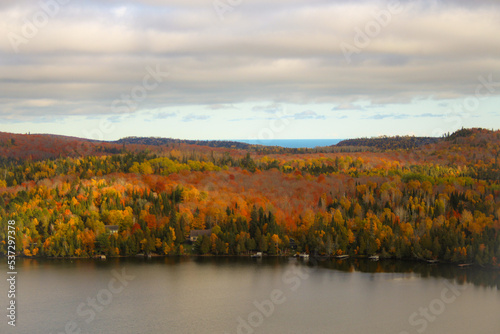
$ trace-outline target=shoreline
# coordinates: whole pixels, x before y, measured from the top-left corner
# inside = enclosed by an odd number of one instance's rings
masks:
[[[317,260],[325,261],[329,260],[337,262],[355,260],[364,260],[374,262],[379,262],[388,260],[393,261],[409,262],[427,264],[430,266],[435,265],[448,265],[455,266],[461,269],[477,269],[499,271],[500,267],[496,267],[489,265],[482,265],[471,263],[464,263],[440,261],[436,261],[414,258],[407,258],[381,257],[376,260],[370,259],[370,256],[350,256],[347,258],[338,258],[334,256],[310,256],[309,258],[303,259],[298,256],[288,255],[264,255],[258,258],[253,258],[252,254],[246,255],[219,255],[207,254],[201,255],[195,254],[169,255],[151,254],[147,256],[143,254],[135,254],[137,255],[123,256],[106,256],[102,259],[99,254],[92,257],[44,257],[34,256],[30,257],[22,255],[16,256],[18,258],[38,260],[95,260],[104,262],[111,259],[141,259],[146,260],[154,258],[246,258],[258,260],[264,258],[293,258],[305,262]],[[7,256],[2,254],[1,256],[7,258]]]

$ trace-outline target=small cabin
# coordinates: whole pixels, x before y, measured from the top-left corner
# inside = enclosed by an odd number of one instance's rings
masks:
[[[204,236],[204,235],[209,236],[212,234],[212,230],[210,229],[206,229],[208,230],[191,230],[190,233],[189,239],[191,242],[195,242],[199,237]]]
[[[117,234],[119,230],[119,226],[117,225],[109,225],[105,226],[105,229],[108,234]]]

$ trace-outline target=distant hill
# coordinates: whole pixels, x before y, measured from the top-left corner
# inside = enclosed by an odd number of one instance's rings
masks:
[[[413,148],[429,144],[437,143],[441,139],[434,137],[425,137],[403,136],[399,136],[391,137],[381,136],[383,137],[369,138],[361,138],[344,140],[338,143],[336,146],[355,146],[374,147],[383,150],[408,149],[413,149]]]
[[[69,156],[73,157],[91,155],[101,155],[107,153],[119,153],[119,145],[103,143],[75,137],[46,134],[17,134],[0,132],[0,157],[4,159],[21,159],[19,160],[30,159],[37,160]]]
[[[499,132],[482,128],[463,128],[458,130],[451,134],[448,134],[444,139],[445,141],[449,141],[453,143],[461,143],[466,137],[470,141],[474,141],[481,140],[481,141],[490,139],[489,137],[494,134]]]
[[[392,137],[384,136],[373,138],[360,138],[344,140],[332,147],[358,147],[366,149],[370,148],[383,151],[388,150],[406,150],[424,147],[426,145],[433,145],[432,150],[437,150],[450,149],[450,146],[458,146],[464,149],[468,148],[472,150],[475,147],[485,147],[490,143],[494,143],[500,141],[500,131],[489,130],[482,128],[463,128],[452,133],[448,133],[442,137],[426,137],[404,136],[396,136]],[[480,154],[488,153],[493,153],[490,151],[485,151]],[[468,152],[472,154],[473,152]]]
[[[58,135],[46,134],[17,134],[4,132],[0,132],[0,160],[24,160],[28,159],[37,160],[52,159],[60,157],[70,157],[110,155],[128,152],[136,152],[146,150],[155,152],[159,152],[170,146],[188,146],[197,145],[201,151],[206,147],[210,147],[214,149],[250,149],[258,146],[244,143],[228,141],[216,141],[186,140],[167,138],[128,137],[115,141],[102,141]]]
[[[252,145],[245,143],[237,142],[233,141],[213,140],[186,140],[169,138],[153,137],[126,137],[114,142],[118,144],[137,144],[144,145],[159,146],[175,144],[184,144],[197,145],[211,147],[223,148],[244,149],[249,149]]]

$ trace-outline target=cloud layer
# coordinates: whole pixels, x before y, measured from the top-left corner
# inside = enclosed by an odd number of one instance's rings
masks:
[[[478,76],[492,74],[500,82],[500,51],[497,33],[500,29],[500,5],[495,1],[457,1],[445,3],[438,1],[402,1],[398,2],[372,1],[336,1],[260,0],[235,2],[204,0],[180,1],[69,1],[64,5],[56,5],[58,0],[41,0],[46,5],[31,1],[1,2],[0,7],[0,96],[0,119],[20,121],[71,115],[115,115],[175,106],[205,106],[211,113],[232,108],[233,116],[240,111],[233,104],[254,103],[257,109],[240,112],[277,112],[277,103],[301,104],[327,103],[332,114],[339,112],[360,113],[359,100],[381,105],[409,102],[430,97],[435,100],[459,98],[475,94]],[[168,70],[170,75],[152,89],[145,87],[144,78],[148,73],[147,67]],[[325,119],[305,106],[295,119]],[[183,114],[183,121],[209,119],[209,115]],[[116,100],[130,102],[127,108],[112,107]],[[170,111],[158,115],[159,120],[174,116]],[[30,24],[36,25],[34,31],[29,30]],[[500,88],[490,94],[498,95]]]

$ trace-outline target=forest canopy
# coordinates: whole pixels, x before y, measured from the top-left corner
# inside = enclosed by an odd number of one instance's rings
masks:
[[[290,255],[300,252],[324,256],[348,255],[353,256],[379,255],[383,257],[469,263],[498,268],[500,264],[500,132],[481,129],[463,129],[442,138],[420,139],[401,137],[355,140],[333,147],[300,150],[215,143],[173,140],[129,139],[116,142],[101,142],[61,136],[0,134],[0,253],[7,253],[7,221],[16,220],[16,250],[24,256],[64,257],[127,256],[139,254],[180,255],[189,254],[248,255],[258,251],[271,255]],[[194,240],[189,238],[193,231],[206,231]]]

